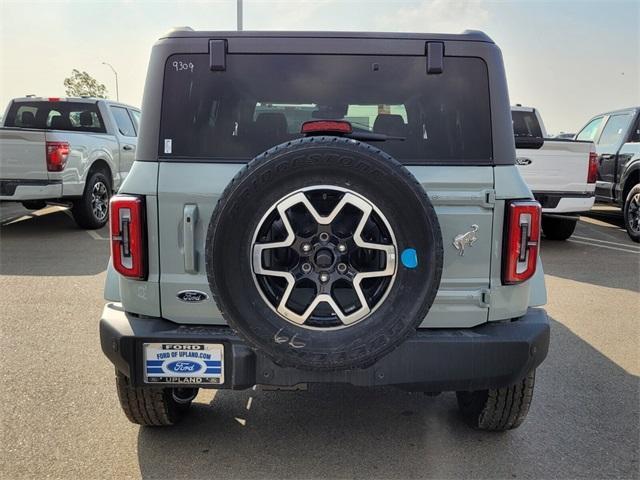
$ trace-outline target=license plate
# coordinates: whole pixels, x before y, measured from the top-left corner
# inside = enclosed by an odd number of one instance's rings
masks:
[[[144,343],[143,348],[145,383],[200,384],[212,384],[219,385],[224,383],[224,346],[220,344],[178,343]]]

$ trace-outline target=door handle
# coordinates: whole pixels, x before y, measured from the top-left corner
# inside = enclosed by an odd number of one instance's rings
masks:
[[[188,204],[184,206],[183,215],[183,236],[184,258],[184,268],[187,273],[197,273],[197,253],[195,247],[195,228],[198,218],[198,212],[197,205]]]
[[[131,145],[124,145],[123,148],[123,150],[130,151],[134,149],[135,148]]]
[[[614,156],[613,154],[604,154],[599,157],[603,160],[609,160],[615,157]]]

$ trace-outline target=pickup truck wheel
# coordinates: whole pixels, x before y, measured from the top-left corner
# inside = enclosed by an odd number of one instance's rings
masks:
[[[83,195],[80,199],[73,201],[72,212],[74,218],[76,222],[81,228],[90,229],[98,229],[103,227],[108,221],[109,207],[109,201],[112,193],[110,183],[104,173],[98,171],[90,175],[85,185],[85,189]]]
[[[160,388],[156,387],[142,388],[137,388],[130,386],[127,377],[116,371],[116,386],[121,407],[127,418],[133,423],[145,426],[170,426],[180,421],[189,408],[198,391],[198,388]]]
[[[626,198],[623,210],[625,226],[629,236],[634,242],[640,243],[640,184],[637,184],[631,189]]]
[[[459,408],[466,423],[477,430],[498,431],[504,431],[516,428],[522,424],[526,417],[532,400],[535,380],[535,370],[532,370],[525,378],[513,385],[505,388],[466,392],[462,391],[456,392]]]
[[[564,218],[545,216],[543,213],[541,224],[544,235],[546,239],[563,241],[569,238],[573,234],[577,224],[577,219],[568,217]]]
[[[404,166],[377,148],[352,139],[335,137],[307,137],[277,146],[258,156],[236,175],[224,191],[212,215],[206,239],[206,268],[210,286],[218,306],[228,323],[250,345],[280,365],[311,370],[336,370],[368,366],[391,351],[414,332],[429,311],[439,287],[443,261],[442,239],[436,213],[424,189]]]

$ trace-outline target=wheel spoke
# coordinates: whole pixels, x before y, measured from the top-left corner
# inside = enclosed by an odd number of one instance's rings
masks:
[[[283,202],[277,205],[277,209],[287,233],[287,237],[283,241],[260,244],[258,243],[254,244],[252,256],[253,256],[253,269],[256,274],[276,276],[286,278],[288,277],[282,274],[287,273],[293,280],[293,276],[287,272],[277,271],[264,268],[262,262],[263,256],[263,252],[267,250],[286,247],[290,247],[295,242],[295,234],[285,211],[293,205]]]

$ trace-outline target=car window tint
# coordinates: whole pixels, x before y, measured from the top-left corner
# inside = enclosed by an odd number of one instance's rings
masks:
[[[624,114],[619,114],[611,115],[608,120],[599,139],[598,144],[607,145],[616,145],[622,143],[623,137],[627,132],[630,121],[631,122],[633,115],[632,113],[626,113]]]
[[[35,122],[37,110],[37,107],[26,105],[20,105],[17,109],[14,120],[14,126],[19,127],[23,127],[27,128],[35,126]],[[9,122],[9,116],[6,121]]]
[[[640,142],[640,115],[636,120],[635,124],[629,136],[628,142],[633,143]]]
[[[47,116],[46,122],[46,126],[50,128],[54,125],[58,124],[61,121],[63,121],[63,118],[58,118],[58,120],[54,120],[58,117],[62,117],[61,113],[59,111],[55,110],[50,110]]]
[[[253,118],[254,123],[261,114],[272,113],[279,113],[285,116],[287,127],[287,132],[294,135],[299,134],[303,123],[314,120],[314,116],[313,112],[319,109],[319,106],[315,104],[283,104],[264,102],[258,102],[255,107]],[[405,125],[407,124],[407,113],[404,105],[348,105],[344,119],[350,122],[355,130],[363,130],[372,132],[374,127],[375,121],[380,114],[389,115],[400,115]]]
[[[603,120],[603,117],[599,117],[590,121],[578,134],[576,138],[577,140],[586,141],[594,141],[595,137],[600,126]]]
[[[116,121],[119,132],[124,136],[132,137],[136,137],[135,129],[132,121],[128,113],[126,108],[121,107],[111,106],[111,110]]]
[[[136,130],[137,131],[139,131],[140,122],[140,118],[141,114],[139,111],[135,110],[129,110],[132,115],[134,122]]]
[[[378,147],[405,163],[461,161],[492,161],[490,104],[487,67],[480,58],[445,57],[443,74],[426,76],[426,57],[349,55],[228,55],[225,72],[212,72],[209,67],[209,56],[200,54],[172,56],[166,63],[159,147],[160,156],[249,160],[272,146],[300,137],[300,125],[310,119],[335,119],[351,121],[354,131],[371,131],[405,139],[375,143]],[[177,71],[174,65],[179,61],[194,65],[193,69]]]
[[[519,137],[532,137],[541,138],[543,137],[540,125],[534,111],[512,111],[512,119],[514,132],[514,136]]]
[[[34,101],[30,102],[14,102],[10,108],[6,119],[5,126],[10,127],[80,131],[99,133],[105,133],[105,128],[98,107],[95,103],[90,103],[66,101]]]

